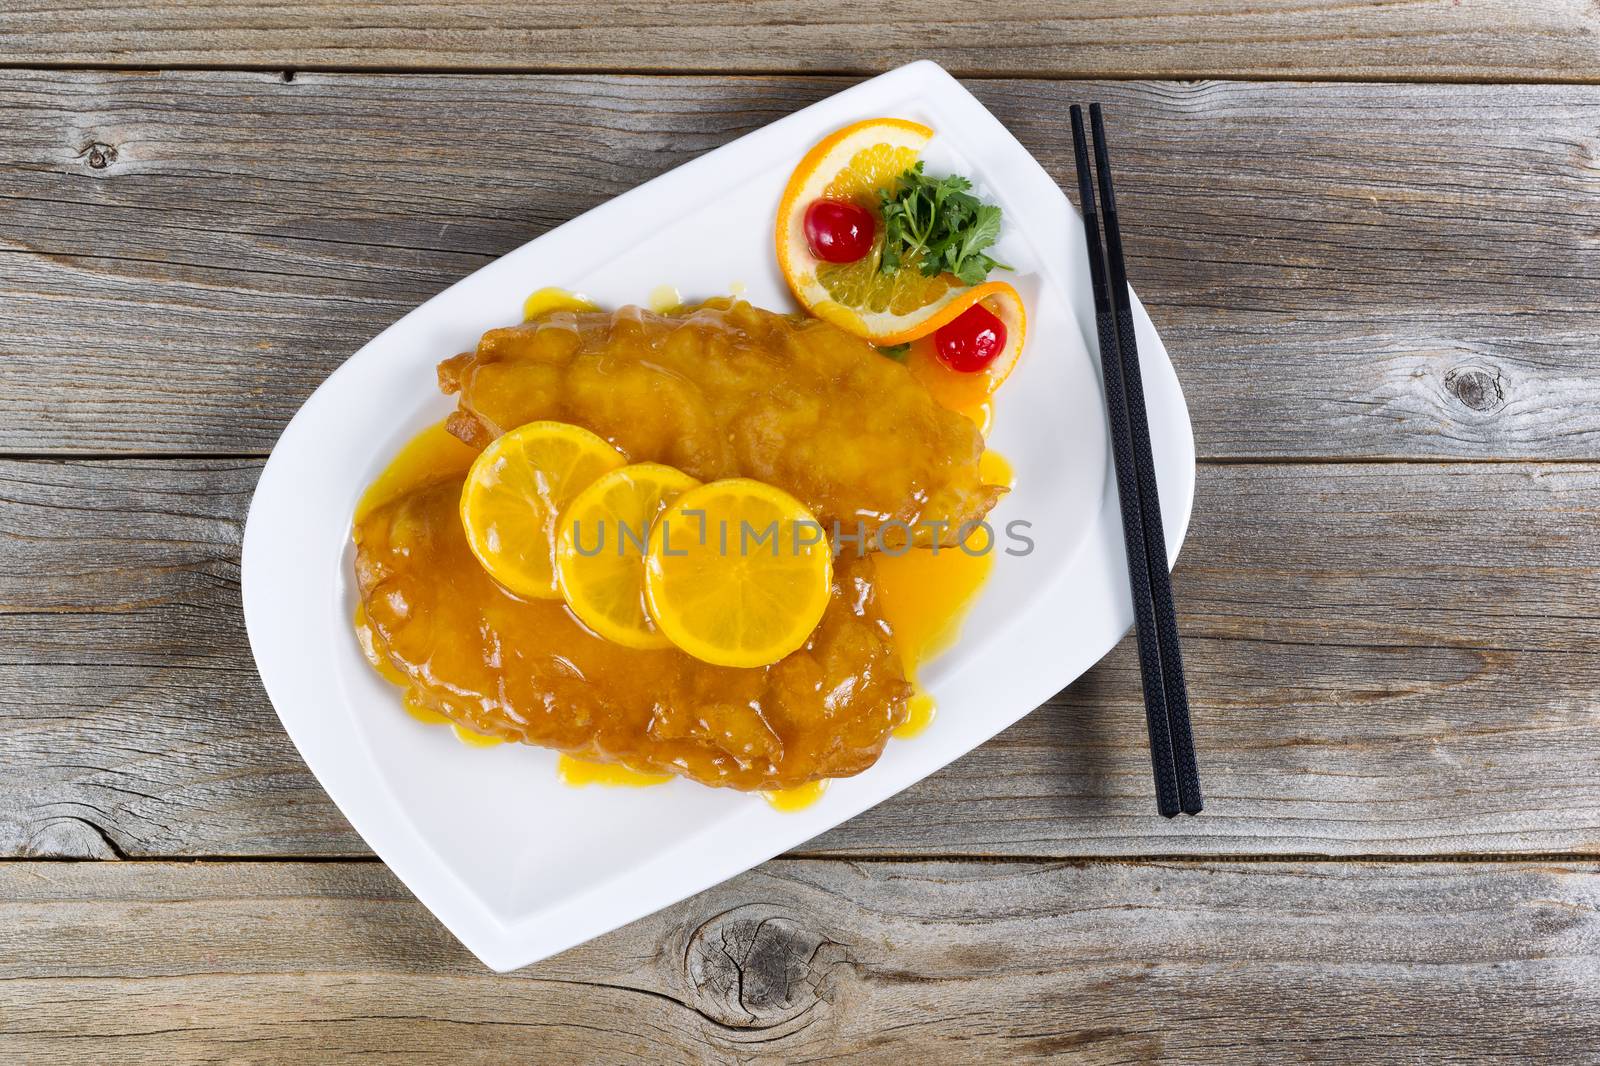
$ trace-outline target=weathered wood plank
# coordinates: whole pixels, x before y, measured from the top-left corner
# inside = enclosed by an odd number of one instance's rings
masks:
[[[780,0],[713,0],[662,6],[614,0],[529,5],[503,0],[437,5],[370,5],[355,9],[322,0],[254,7],[214,0],[173,4],[152,0],[97,9],[92,19],[41,0],[11,0],[0,13],[0,63],[380,69],[741,71],[874,73],[914,58],[932,57],[956,72],[1115,77],[1310,77],[1442,80],[1594,80],[1600,71],[1599,20],[1592,6],[1575,0],[1456,0],[1452,4],[1330,0],[1257,0],[1216,4],[1190,0],[1089,0],[1068,5],[1032,0],[991,0],[980,7],[957,7],[935,0],[907,0],[890,8],[821,0],[800,7]]]
[[[920,786],[806,845],[806,853],[939,855],[1324,854],[1600,851],[1600,654],[1591,623],[1600,559],[1600,466],[1580,464],[1202,465],[1194,524],[1176,579],[1209,805],[1203,818],[1166,822],[1154,817],[1135,659],[1126,645],[1045,708]],[[237,557],[240,529],[257,468],[252,461],[176,460],[0,463],[0,833],[0,854],[48,856],[354,854],[363,847],[301,765],[255,681],[239,611]]]
[[[0,76],[0,194],[0,396],[7,404],[0,451],[263,453],[301,400],[343,358],[405,310],[486,261],[642,180],[848,84],[836,79],[304,75],[287,84],[274,75],[242,73],[124,74],[10,71]],[[1168,340],[1192,406],[1200,449],[1206,457],[1600,458],[1600,236],[1592,222],[1600,178],[1600,87],[994,82],[973,87],[1058,176],[1072,173],[1063,109],[1070,100],[1101,98],[1112,108],[1133,278]],[[1392,5],[1446,19],[1450,7]]]
[[[928,1061],[1222,1062],[1580,1062],[1600,1043],[1600,869],[1593,864],[1105,864],[1069,865],[793,861],[771,863],[659,914],[513,975],[489,975],[378,864],[8,864],[0,868],[0,1052],[9,1062],[54,1058],[67,1040],[120,1062],[343,1062],[404,1052],[407,1061],[729,1062]]]
[[[315,784],[259,689],[240,614],[238,549],[259,462],[173,463],[100,467],[38,463],[9,464],[0,477],[0,820],[0,853],[111,857],[128,852],[298,854],[361,849],[349,825]]]

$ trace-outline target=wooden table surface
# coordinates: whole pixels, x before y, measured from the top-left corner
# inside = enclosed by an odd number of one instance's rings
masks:
[[[1596,1061],[1600,1024],[1600,12],[1592,0],[1224,0],[995,0],[987,5],[740,2],[385,5],[139,1],[89,10],[42,0],[0,2],[0,972],[0,1061],[181,1061],[925,1061]],[[917,787],[777,860],[657,915],[510,976],[489,974],[373,858],[302,764],[261,691],[238,602],[240,529],[263,458],[292,412],[327,373],[400,313],[500,254],[648,178],[871,74],[920,56],[949,66],[1059,178],[1071,178],[1068,102],[1100,98],[1115,116],[1130,273],[1168,344],[1191,406],[1200,458],[1194,524],[1175,577],[1209,806],[1197,820],[1154,817],[1132,642],[1019,724]]]

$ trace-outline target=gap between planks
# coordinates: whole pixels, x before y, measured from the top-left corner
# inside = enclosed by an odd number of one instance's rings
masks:
[[[1158,853],[1127,855],[1056,855],[887,852],[875,854],[796,851],[775,855],[772,861],[891,865],[910,865],[931,863],[1016,865],[1025,864],[1084,867],[1115,866],[1251,864],[1294,864],[1316,866],[1371,865],[1464,865],[1494,863],[1519,864],[1571,864],[1600,863],[1600,851],[1513,852],[1424,854],[1239,854]],[[383,864],[381,857],[371,854],[329,855],[325,854],[239,855],[146,855],[110,858],[15,855],[0,857],[0,865],[19,863],[46,864],[169,864],[174,865]]]
[[[279,73],[288,84],[301,74],[427,76],[711,77],[728,79],[759,80],[798,78],[871,78],[895,67],[788,68],[765,70],[744,70],[710,67],[667,67],[512,65],[418,66],[339,64],[313,64],[286,69],[280,64],[136,63],[38,62],[0,63],[0,71],[57,71],[101,73],[198,72]],[[1515,77],[1418,73],[1387,71],[1382,77],[1351,72],[1332,75],[1301,71],[1240,73],[1219,69],[1171,69],[1159,70],[1113,69],[1073,72],[1033,69],[998,72],[960,67],[945,67],[951,75],[964,81],[998,82],[1022,80],[1057,82],[1129,81],[1190,83],[1225,80],[1232,82],[1287,82],[1340,84],[1477,85],[1600,85],[1600,67],[1590,76],[1520,74]]]

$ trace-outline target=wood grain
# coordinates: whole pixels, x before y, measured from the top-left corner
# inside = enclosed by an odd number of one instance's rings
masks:
[[[7,1061],[48,1060],[70,1045],[119,1062],[431,1061],[739,1062],[989,1062],[1305,1062],[1570,1063],[1588,1060],[1600,1037],[1600,869],[1593,864],[988,864],[773,862],[657,915],[513,975],[489,975],[378,864],[8,864],[0,867],[0,1048]]]
[[[1208,805],[1204,818],[1166,822],[1154,817],[1135,658],[1126,646],[1041,710],[921,785],[806,845],[806,853],[1022,856],[1214,854],[1445,855],[1469,852],[1600,852],[1599,650],[1591,622],[1600,561],[1600,466],[1584,464],[1243,464],[1201,467],[1193,527],[1176,578]],[[0,472],[0,767],[0,854],[66,857],[361,854],[364,848],[301,764],[258,687],[240,620],[237,557],[242,521],[258,467],[253,461],[6,461]]]
[[[264,454],[292,412],[333,367],[403,312],[499,254],[658,173],[849,84],[843,80],[581,77],[272,76],[246,73],[119,74],[13,71],[0,75],[0,203],[0,395],[8,400],[0,452]],[[1600,87],[1052,83],[976,82],[976,91],[1058,177],[1072,172],[1063,113],[1069,100],[1104,98],[1112,114],[1133,278],[1167,340],[1189,399],[1203,457],[1600,458],[1600,232],[1592,222],[1600,180]]]
[[[106,858],[148,851],[303,854],[361,845],[306,769],[259,688],[240,614],[238,553],[243,521],[260,463],[212,462],[141,465],[10,464],[0,482],[0,768],[0,854],[56,854]]]
[[[1600,529],[1600,8],[1588,0],[992,1],[978,14],[935,0],[874,10],[827,0],[796,10],[775,0],[341,5],[305,0],[250,7],[213,0],[76,6],[13,0],[0,5],[0,505],[0,860],[0,907],[0,1061],[186,1061],[1025,1062],[1579,1062],[1600,1046],[1600,645],[1592,637]],[[1167,823],[1153,817],[1135,660],[1127,645],[1033,715],[922,784],[769,865],[513,976],[489,975],[389,874],[366,850],[298,758],[256,681],[239,611],[239,536],[262,456],[306,394],[364,340],[465,273],[622,191],[855,81],[922,55],[954,69],[1058,178],[1071,174],[1065,105],[1100,98],[1110,110],[1133,277],[1172,351],[1192,407],[1202,464],[1194,525],[1177,578],[1209,807],[1203,818]],[[1550,85],[1067,81],[1083,77],[1567,83]],[[1571,860],[1468,862],[1471,853],[1546,853]],[[1256,855],[1342,857],[1345,861],[1228,861]],[[168,862],[198,857],[332,861]]]
[[[980,7],[917,0],[877,7],[838,0],[705,0],[661,6],[624,0],[527,4],[504,0],[443,4],[340,5],[326,0],[296,0],[259,7],[217,0],[164,3],[157,0],[69,9],[40,0],[12,0],[0,10],[0,64],[556,71],[593,70],[875,73],[915,58],[933,58],[957,73],[1113,77],[1302,77],[1499,81],[1594,80],[1600,72],[1600,16],[1583,0],[1400,2],[1332,0],[1129,0],[1090,0],[1065,5],[1033,0],[989,0]]]

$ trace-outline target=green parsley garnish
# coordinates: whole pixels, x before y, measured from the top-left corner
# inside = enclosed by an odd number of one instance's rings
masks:
[[[967,285],[979,284],[994,268],[1010,269],[984,253],[999,237],[1002,213],[998,206],[984,203],[970,193],[972,182],[958,174],[935,179],[923,175],[923,163],[919,161],[901,174],[892,188],[878,190],[885,230],[879,270],[893,274],[905,261],[916,259],[924,276],[932,276],[948,271]]]

